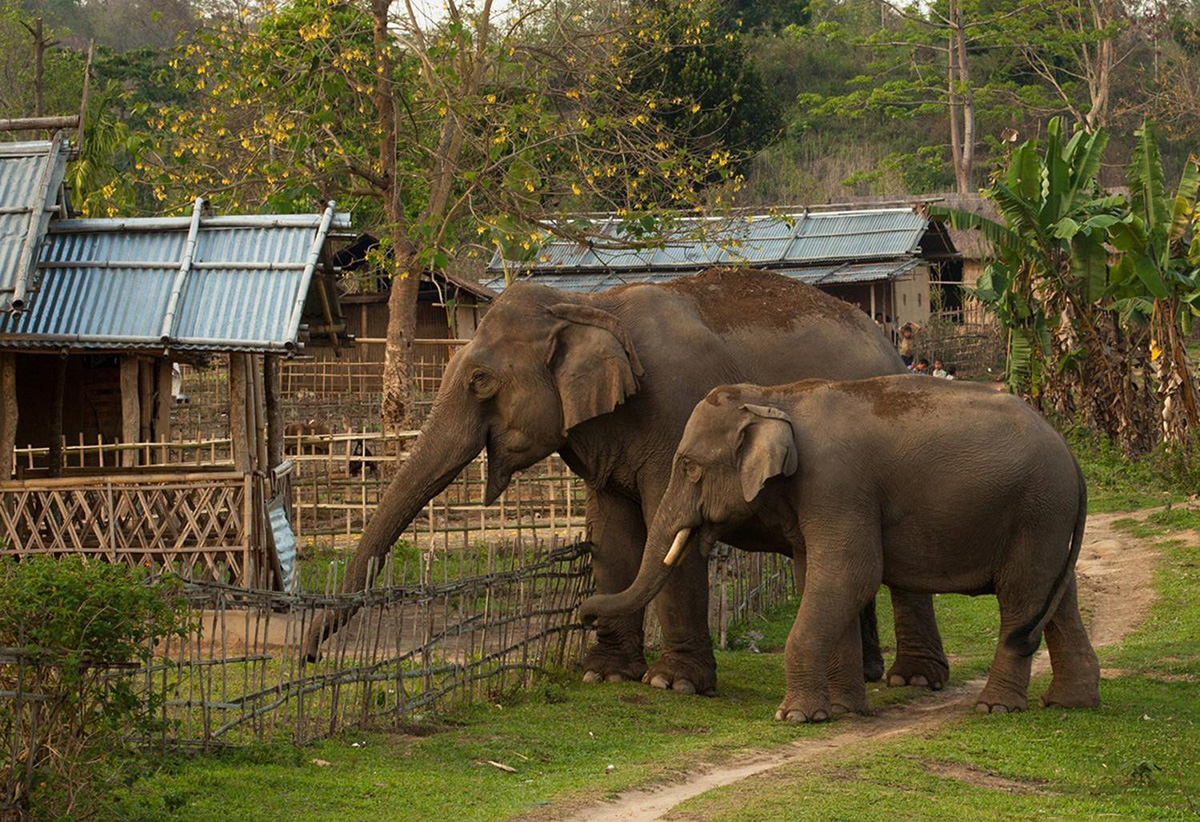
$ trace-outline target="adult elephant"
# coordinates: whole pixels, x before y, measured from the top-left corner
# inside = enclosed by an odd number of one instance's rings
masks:
[[[659,284],[628,285],[598,294],[572,294],[531,283],[513,284],[491,307],[471,340],[448,363],[437,399],[413,449],[382,498],[347,568],[345,591],[367,587],[370,561],[382,559],[414,518],[482,449],[488,450],[486,500],[489,505],[504,491],[514,473],[556,452],[589,486],[587,518],[597,590],[603,594],[624,591],[636,578],[650,522],[669,481],[673,456],[693,407],[714,386],[730,383],[780,384],[811,377],[851,379],[904,371],[899,356],[865,313],[814,288],[769,272],[725,269]],[[655,602],[664,644],[662,657],[648,669],[643,656],[643,613],[599,620],[597,641],[584,660],[585,681],[641,679],[656,687],[704,693],[716,687],[715,664],[707,622],[708,588],[705,559],[694,555],[674,574]],[[888,682],[941,686],[948,672],[929,597],[894,594],[899,651]],[[753,520],[726,539],[742,549],[791,552],[786,538]],[[349,614],[328,612],[315,622],[308,637],[308,656],[316,658],[322,640]],[[883,673],[872,609],[865,619],[867,675]]]

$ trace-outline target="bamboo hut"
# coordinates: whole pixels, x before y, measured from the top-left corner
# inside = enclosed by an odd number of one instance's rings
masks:
[[[320,214],[217,216],[198,198],[189,217],[70,220],[61,185],[67,150],[58,140],[0,146],[0,480],[0,551],[21,555],[78,553],[247,586],[288,588],[294,544],[288,523],[289,465],[283,461],[277,365],[309,344],[339,346],[349,341],[332,274],[329,233],[349,224],[331,203]],[[172,445],[170,414],[174,365],[228,357],[229,444],[206,460],[184,465]]]

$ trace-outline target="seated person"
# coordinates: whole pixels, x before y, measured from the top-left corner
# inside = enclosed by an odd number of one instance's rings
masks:
[[[933,367],[932,376],[940,378],[946,378],[948,374],[941,359],[935,358],[933,362]]]

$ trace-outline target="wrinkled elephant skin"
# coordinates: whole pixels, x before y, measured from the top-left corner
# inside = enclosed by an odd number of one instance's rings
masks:
[[[1083,475],[1062,437],[1021,399],[982,387],[905,374],[844,383],[815,380],[768,388],[750,385],[721,386],[696,405],[676,452],[671,479],[652,522],[639,576],[625,592],[592,596],[580,608],[584,620],[638,613],[675,575],[680,556],[755,519],[789,535],[801,604],[785,650],[786,692],[775,718],[808,723],[867,709],[857,613],[882,584],[913,593],[996,594],[1001,618],[1000,638],[986,686],[976,702],[980,712],[1004,713],[1025,709],[1032,657],[1045,633],[1054,677],[1043,703],[1068,707],[1098,706],[1099,666],[1078,612],[1075,571],[1088,506]]]
[[[628,285],[598,294],[569,294],[532,283],[513,284],[491,306],[471,341],[450,360],[437,398],[409,459],[403,463],[366,529],[348,569],[345,590],[358,590],[368,584],[370,559],[383,557],[413,518],[483,448],[488,452],[487,502],[502,493],[514,473],[557,451],[589,487],[587,518],[597,590],[612,593],[625,589],[637,575],[648,527],[670,476],[672,457],[693,406],[715,385],[737,381],[777,383],[812,377],[847,379],[901,372],[904,367],[890,344],[863,312],[810,286],[766,272],[719,270],[662,284]],[[583,662],[587,681],[641,679],[653,686],[703,694],[715,688],[715,664],[707,622],[707,571],[698,551],[686,559],[655,602],[664,640],[663,657],[648,669],[643,656],[643,621],[641,612],[598,622],[598,639]],[[918,597],[908,613],[900,606],[898,665],[933,682],[945,680],[946,665],[928,597]],[[750,550],[792,551],[784,536],[752,521],[726,540]],[[318,621],[309,636],[309,656],[315,657],[324,638],[348,617],[344,612]],[[877,678],[881,667],[877,643],[865,652]]]

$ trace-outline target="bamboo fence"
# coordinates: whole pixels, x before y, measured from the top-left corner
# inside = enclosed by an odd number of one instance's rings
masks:
[[[583,540],[541,539],[534,535],[455,551],[397,552],[385,559],[372,589],[339,595],[339,564],[329,563],[319,590],[297,593],[237,588],[217,582],[188,582],[183,588],[192,623],[188,635],[159,642],[144,665],[112,669],[107,676],[133,683],[145,709],[157,718],[157,735],[143,743],[206,748],[262,742],[303,743],[350,728],[382,728],[422,721],[448,709],[529,686],[540,672],[572,666],[582,658],[588,635],[576,617],[578,604],[592,589],[590,554]],[[47,678],[45,660],[33,661],[19,649],[0,649],[0,810],[18,809],[34,779],[25,762],[39,744],[39,717],[51,697],[38,689]],[[773,555],[718,551],[710,562],[710,626],[723,645],[733,622],[746,622],[786,600],[792,592],[790,560]],[[305,637],[314,620],[329,610],[356,609],[342,629],[324,643],[318,660],[307,659]]]

